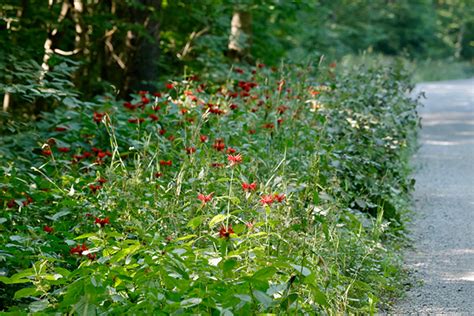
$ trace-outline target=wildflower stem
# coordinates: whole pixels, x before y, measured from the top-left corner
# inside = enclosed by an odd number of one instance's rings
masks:
[[[228,200],[227,210],[226,223],[226,227],[229,227],[230,208],[231,198],[232,190],[232,186],[234,174],[234,167],[231,167],[231,178],[229,183]]]

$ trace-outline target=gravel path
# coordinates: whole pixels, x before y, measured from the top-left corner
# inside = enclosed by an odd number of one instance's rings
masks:
[[[421,84],[417,86],[417,91],[425,91],[427,99],[423,100],[424,106],[420,111],[423,126],[420,136],[420,148],[415,158],[416,174],[416,184],[414,196],[414,221],[409,225],[416,246],[406,254],[407,267],[414,272],[414,280],[423,280],[418,284],[414,284],[403,301],[394,310],[394,314],[409,315],[417,314],[426,315],[474,315],[474,79],[451,81]]]

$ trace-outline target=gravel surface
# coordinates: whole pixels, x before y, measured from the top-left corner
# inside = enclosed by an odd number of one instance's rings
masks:
[[[409,315],[474,315],[474,79],[420,84],[416,90],[425,92],[427,99],[421,101],[425,106],[419,110],[423,120],[420,138],[420,148],[414,159],[416,170],[416,184],[414,196],[414,220],[409,226],[415,244],[413,249],[406,252],[406,265],[413,273],[415,282],[402,301],[394,309],[392,314]]]

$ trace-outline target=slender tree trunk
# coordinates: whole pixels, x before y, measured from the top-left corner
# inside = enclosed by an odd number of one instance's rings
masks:
[[[250,12],[235,10],[231,22],[231,32],[229,40],[228,48],[229,52],[229,57],[237,59],[241,59],[249,55],[251,45],[252,25],[252,17]]]
[[[130,32],[127,36],[133,48],[132,54],[128,64],[128,70],[127,79],[124,86],[125,91],[132,90],[152,90],[155,88],[151,82],[158,80],[158,62],[160,50],[159,48],[160,30],[160,22],[157,14],[161,11],[161,0],[140,0],[140,2],[146,9],[139,9],[132,15],[135,23],[143,25],[146,31],[146,36],[142,36]]]

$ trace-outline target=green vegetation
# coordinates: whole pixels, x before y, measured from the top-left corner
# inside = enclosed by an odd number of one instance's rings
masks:
[[[467,0],[373,1],[184,0],[70,1],[7,0],[0,4],[0,94],[3,98],[0,126],[0,311],[15,314],[147,315],[190,314],[219,315],[297,314],[373,314],[388,307],[401,290],[400,248],[404,241],[404,222],[413,186],[408,161],[414,147],[419,120],[416,110],[417,101],[408,98],[412,81],[471,76],[474,48],[472,7]]]
[[[398,258],[391,246],[402,227],[400,215],[405,209],[412,184],[407,177],[407,159],[417,124],[416,103],[405,97],[408,87],[401,69],[352,69],[347,75],[335,76],[332,68],[311,66],[291,71],[285,67],[276,73],[262,65],[251,70],[235,68],[223,84],[187,80],[170,83],[167,90],[156,93],[141,92],[125,103],[106,96],[96,103],[75,103],[49,114],[41,122],[28,126],[31,131],[3,138],[1,146],[1,179],[5,210],[1,219],[2,235],[1,258],[5,265],[1,298],[8,310],[27,311],[124,314],[193,313],[246,315],[258,312],[283,313],[303,312],[354,313],[372,313],[387,305],[388,297],[398,290],[399,273]]]

